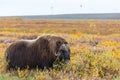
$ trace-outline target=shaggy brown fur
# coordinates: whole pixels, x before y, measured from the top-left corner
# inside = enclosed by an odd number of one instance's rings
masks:
[[[6,60],[8,63],[8,69],[16,69],[18,68],[23,69],[29,67],[30,69],[32,68],[36,68],[36,67],[44,69],[42,68],[46,67],[47,68],[52,67],[53,64],[57,57],[56,54],[58,52],[59,48],[62,44],[68,44],[65,39],[62,38],[57,36],[51,35],[44,35],[42,36],[41,36],[34,40],[23,40],[15,42],[8,47],[5,53],[6,59]]]

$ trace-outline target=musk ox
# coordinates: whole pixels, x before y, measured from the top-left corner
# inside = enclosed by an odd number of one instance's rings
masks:
[[[17,41],[13,43],[6,49],[5,54],[6,61],[8,64],[7,69],[18,69],[16,68],[24,69],[28,67],[29,67],[29,69],[38,67],[39,68],[43,69],[44,67],[48,68],[52,67],[54,62],[61,61],[65,62],[69,60],[70,60],[70,49],[69,45],[66,40],[61,37],[53,35],[43,35],[34,40],[23,40]]]

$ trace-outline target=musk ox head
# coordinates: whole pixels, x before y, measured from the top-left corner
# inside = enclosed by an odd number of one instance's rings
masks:
[[[70,48],[68,43],[67,42],[63,43],[59,41],[56,43],[56,44],[58,48],[56,53],[57,57],[56,61],[57,60],[62,61],[66,62],[66,61],[70,60]]]
[[[6,60],[8,64],[8,69],[12,68],[15,69],[19,68],[22,69],[27,68],[25,67],[29,66],[29,68],[36,68],[36,67],[44,69],[42,68],[46,67],[47,68],[52,67],[54,62],[58,62],[61,61],[65,62],[69,60],[70,60],[70,49],[69,45],[65,39],[61,37],[53,35],[43,35],[34,40],[25,40],[17,41],[13,43],[7,48],[5,52]]]
[[[61,61],[65,62],[70,60],[70,47],[67,41],[61,37],[53,35],[46,35],[46,37],[42,36],[48,40],[48,42],[50,49],[54,56],[55,54],[56,57],[55,62]]]

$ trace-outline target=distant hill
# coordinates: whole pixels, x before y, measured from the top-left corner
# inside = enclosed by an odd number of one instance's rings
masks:
[[[28,19],[32,20],[39,19],[50,19],[51,21],[51,19],[55,20],[53,19],[58,20],[87,20],[91,19],[104,20],[120,20],[120,13],[103,13],[99,14],[68,14],[54,15],[41,15],[31,16],[33,15],[25,16],[11,16],[7,17],[9,16],[1,17],[0,18],[17,18]]]

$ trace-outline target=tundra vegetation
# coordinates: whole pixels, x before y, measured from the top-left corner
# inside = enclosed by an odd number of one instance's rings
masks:
[[[9,19],[7,18],[3,18],[5,19],[0,19],[0,80],[112,80],[110,79],[119,80],[120,78],[120,21],[116,21],[108,20],[110,21],[90,20],[72,21],[58,20],[25,20],[18,18],[13,18]],[[4,53],[6,49],[12,42],[23,39],[34,39],[39,36],[44,34],[53,34],[61,36],[67,40],[70,45],[71,49],[71,59],[68,63],[64,64],[61,63],[55,64],[53,69],[47,69],[41,70],[37,68],[36,69],[28,70],[27,68],[23,70],[18,69],[9,71],[7,70],[6,69],[7,64],[5,60],[5,56]]]

